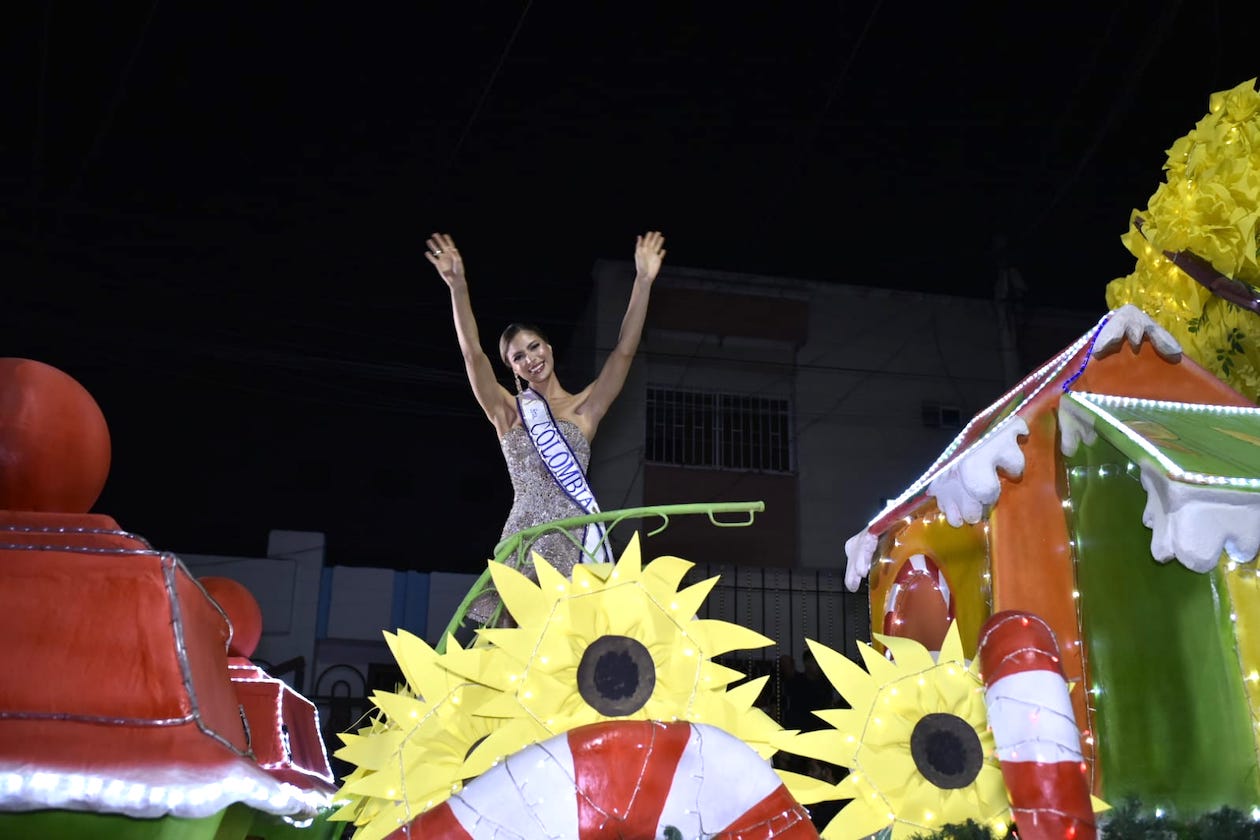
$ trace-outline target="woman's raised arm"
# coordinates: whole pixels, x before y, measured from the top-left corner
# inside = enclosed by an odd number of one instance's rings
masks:
[[[434,233],[427,241],[426,257],[449,287],[451,298],[454,324],[466,371],[475,398],[501,438],[515,424],[517,413],[515,402],[509,392],[499,384],[494,374],[492,365],[481,346],[477,324],[473,313],[461,255],[449,234]]]
[[[657,230],[637,237],[634,257],[636,274],[629,302],[622,322],[618,340],[597,377],[588,388],[588,394],[576,411],[592,421],[592,427],[597,426],[623,387],[642,335],[651,289],[666,254],[663,235]]]

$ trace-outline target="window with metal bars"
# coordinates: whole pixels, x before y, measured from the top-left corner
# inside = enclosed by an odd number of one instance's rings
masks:
[[[788,399],[657,387],[648,387],[647,394],[646,460],[652,463],[713,468],[778,472],[791,472],[794,468],[790,403]]]

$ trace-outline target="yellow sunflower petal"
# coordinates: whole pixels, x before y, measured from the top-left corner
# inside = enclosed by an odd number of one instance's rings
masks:
[[[865,795],[860,786],[863,776],[857,772],[851,772],[843,779],[835,785],[834,795],[833,799],[853,799]]]
[[[484,628],[479,633],[490,642],[495,650],[505,653],[518,663],[516,669],[507,668],[514,673],[533,659],[537,646],[537,640],[519,632],[516,628]],[[507,663],[500,661],[496,663],[501,673],[488,673],[484,676],[499,688],[503,685],[502,671]]]
[[[327,819],[332,822],[353,822],[362,806],[361,801],[353,801],[342,806],[337,810],[328,816]]]
[[[385,713],[392,720],[402,725],[414,726],[424,719],[435,713],[434,706],[404,695],[377,691],[372,694],[372,702]]]
[[[598,605],[598,615],[606,627],[618,627],[624,630],[644,617],[645,604],[642,591],[637,586],[616,586],[606,589],[597,596],[598,600],[588,599],[582,606],[593,604]],[[593,628],[596,632],[602,632],[604,628],[597,623]]]
[[[502,563],[491,562],[489,566],[494,584],[510,614],[522,626],[543,623],[550,609],[551,602],[533,581],[517,570]],[[546,560],[536,553],[532,556],[536,567],[546,564]]]
[[[673,556],[662,556],[653,560],[643,569],[642,578],[651,593],[658,598],[675,595],[681,582],[687,573],[695,565],[689,561]]]
[[[413,808],[403,804],[390,803],[388,807],[384,808],[369,822],[355,829],[354,836],[355,840],[381,840],[392,832],[397,830],[421,812],[419,808]]]
[[[936,664],[927,649],[920,643],[912,639],[881,634],[873,634],[874,638],[883,644],[892,652],[894,660],[902,670],[912,672],[926,670],[931,668]]]
[[[964,662],[964,651],[957,623],[955,620],[949,626],[937,659],[938,664],[951,661]]]
[[[441,669],[464,680],[468,680],[486,686],[492,686],[498,683],[503,670],[502,653],[487,647],[464,649],[449,644],[438,663]]]
[[[978,776],[971,786],[975,792],[979,811],[986,816],[1002,813],[1009,810],[1009,804],[1004,780],[1000,768],[995,764],[986,763],[982,767]]]
[[[857,747],[857,740],[855,736],[844,732],[824,729],[800,733],[794,736],[776,739],[775,743],[781,749],[786,752],[843,766],[851,766],[853,756]]]
[[[819,718],[847,736],[852,736],[855,744],[869,717],[869,710],[861,709],[822,709],[818,710],[812,710],[815,717]]]
[[[688,623],[688,631],[699,633],[703,641],[705,656],[718,656],[736,650],[757,649],[773,645],[774,641],[755,631],[736,624],[715,619],[699,619]]]
[[[600,574],[600,568],[591,564],[580,563],[572,569],[572,585],[571,592],[576,595],[593,592],[603,589],[607,582],[606,577]]]
[[[679,605],[677,612],[680,616],[689,617],[697,615],[701,606],[720,578],[716,576],[696,583],[680,591],[675,595],[674,599]]]
[[[724,686],[736,681],[745,679],[747,675],[742,672],[706,659],[701,666],[701,680],[707,680],[706,685],[717,688]]]
[[[868,644],[859,642],[857,646],[863,661],[872,679],[882,685],[903,676],[903,671],[900,664],[895,664]]]
[[[608,582],[623,582],[640,579],[642,573],[641,560],[641,547],[638,533],[636,532],[632,536],[626,548],[616,562],[612,573]]]
[[[824,840],[861,840],[882,830],[892,823],[893,817],[882,802],[877,802],[873,805],[865,799],[854,799],[825,827],[821,835]]]
[[[815,641],[807,639],[807,643],[819,666],[837,691],[855,708],[868,708],[873,701],[876,693],[876,685],[868,674],[845,656]]]
[[[529,718],[518,718],[491,733],[470,752],[460,768],[459,775],[463,778],[471,778],[479,775],[487,770],[503,758],[511,755],[531,744],[547,739],[550,735]]]
[[[756,701],[769,678],[767,675],[748,681],[725,692],[724,696],[733,706],[743,709],[751,708]]]
[[[836,785],[813,777],[784,770],[776,770],[777,774],[799,804],[806,805],[819,802],[832,800],[837,798],[835,794]]]
[[[549,564],[544,563],[535,567],[540,591],[550,599],[556,600],[570,593],[570,580]]]
[[[943,661],[931,674],[928,681],[935,689],[940,699],[938,708],[933,711],[965,712],[970,702],[979,696],[977,689],[982,689],[982,685],[977,684],[971,674],[959,662]]]
[[[475,710],[478,716],[489,718],[516,718],[522,714],[521,704],[514,693],[501,693],[489,699]]]
[[[335,757],[364,768],[379,769],[389,762],[407,737],[407,733],[401,730],[395,730],[380,733],[371,737],[357,737],[352,741],[347,741],[346,745],[334,753]]]
[[[439,656],[424,640],[405,630],[399,630],[397,635],[386,631],[383,635],[408,684],[412,690],[423,695],[423,686],[433,678],[433,667]]]

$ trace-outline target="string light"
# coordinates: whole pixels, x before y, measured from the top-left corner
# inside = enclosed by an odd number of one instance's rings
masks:
[[[1213,475],[1184,469],[1151,442],[1113,414],[1109,409],[1154,409],[1174,411],[1190,414],[1206,414],[1220,416],[1246,416],[1260,421],[1260,408],[1176,402],[1082,392],[1075,392],[1065,396],[1069,402],[1102,419],[1140,449],[1153,460],[1173,479],[1190,484],[1251,489],[1260,489],[1260,478],[1253,477]]]
[[[899,496],[888,503],[884,508],[867,526],[873,532],[884,517],[918,495],[954,460],[954,456],[962,450],[961,458],[999,433],[1019,414],[1014,411],[975,440],[969,439],[976,428],[981,427],[1000,411],[1009,407],[1019,398],[1019,406],[1029,405],[1091,341],[1112,314],[1108,313],[1091,330],[1009,390],[993,404],[972,418],[926,472]],[[903,520],[908,526],[912,521],[912,517],[906,515]],[[1025,390],[1033,383],[1037,383],[1035,387]]]

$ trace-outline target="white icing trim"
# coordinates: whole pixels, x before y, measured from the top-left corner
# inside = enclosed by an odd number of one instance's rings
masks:
[[[1143,524],[1152,529],[1151,553],[1158,562],[1167,562],[1175,558],[1185,567],[1200,573],[1215,569],[1223,550],[1236,563],[1250,562],[1260,550],[1260,493],[1213,486],[1194,485],[1175,480],[1154,464],[1141,464],[1141,483],[1147,494],[1147,504],[1143,513]]]
[[[1060,400],[1057,413],[1060,434],[1060,451],[1066,457],[1073,456],[1082,442],[1087,446],[1091,446],[1097,441],[1097,433],[1094,427],[1094,414],[1079,407],[1070,399]]]
[[[963,445],[969,433],[979,424],[987,423],[998,409],[1033,382],[1039,383],[1025,397],[1025,404],[1032,402],[1059,374],[1072,359],[1093,340],[1091,359],[1126,338],[1137,348],[1145,336],[1161,355],[1171,360],[1179,356],[1182,351],[1177,341],[1138,307],[1127,304],[1104,316],[1094,327],[1007,392],[983,411],[972,418],[926,472],[870,520],[863,531],[846,542],[847,564],[845,582],[849,591],[856,591],[862,578],[869,574],[877,540],[872,543],[871,526],[922,492],[936,496],[943,511],[945,501],[932,489],[947,472],[959,473],[959,463],[984,447],[997,435],[1008,431],[1002,423],[963,450]],[[967,481],[959,474],[959,491],[948,487],[952,479],[947,478],[939,484],[949,503],[956,506],[956,517],[949,517],[952,525],[978,521],[981,511],[973,521],[963,513],[974,511],[977,499],[972,492],[968,498]],[[1093,440],[1079,427],[1072,431],[1088,444]],[[1023,463],[1022,453],[1015,452],[1019,459],[1016,475],[1022,474]],[[1005,465],[994,459],[993,467]],[[1074,438],[1070,442],[1074,448],[1079,439]],[[1066,436],[1061,445],[1070,445]],[[982,484],[987,480],[976,477]],[[1025,423],[1023,434],[1028,434]]]
[[[1116,347],[1126,338],[1135,351],[1139,348],[1143,338],[1149,339],[1152,345],[1161,356],[1169,360],[1177,360],[1182,352],[1182,348],[1175,338],[1142,310],[1131,304],[1125,304],[1111,313],[1109,319],[1099,332],[1092,351],[1093,358]]]
[[[845,547],[847,561],[845,579],[846,588],[852,592],[856,592],[860,587],[862,580],[869,574],[878,545],[879,538],[866,529],[846,540]]]
[[[121,814],[143,820],[171,816],[194,819],[210,816],[238,802],[271,814],[311,817],[332,804],[332,796],[326,792],[301,789],[289,783],[278,782],[263,771],[240,760],[217,766],[193,767],[178,764],[120,769],[107,775],[67,772],[40,766],[38,761],[27,762],[0,760],[0,811],[13,812],[53,809]]]
[[[928,485],[927,495],[935,497],[939,508],[953,527],[960,527],[964,522],[975,524],[983,517],[985,508],[995,503],[1000,495],[1001,483],[999,469],[1013,478],[1021,476],[1026,463],[1017,438],[1029,434],[1027,423],[1017,413],[1004,420],[978,444],[949,466]]]
[[[1053,381],[1067,364],[1086,346],[1098,327],[1096,326],[1020,382],[988,407],[971,419],[925,473],[897,497],[891,501],[868,523],[868,527],[924,490],[940,471],[946,467],[961,449],[968,435],[975,426],[987,423],[1000,407],[1005,405],[1031,382],[1037,381],[1038,385],[1025,395],[1024,405],[1031,402]],[[995,427],[971,444],[971,448],[979,446],[999,430]]]

